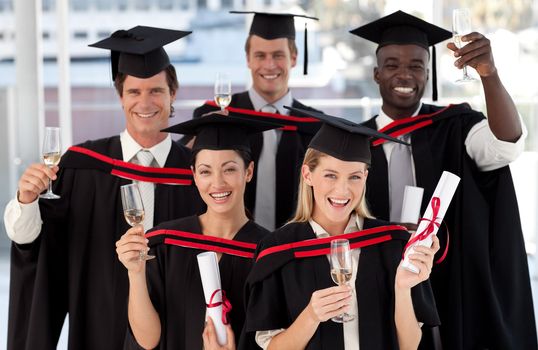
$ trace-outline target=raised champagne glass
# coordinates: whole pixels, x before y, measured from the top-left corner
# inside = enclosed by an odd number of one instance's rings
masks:
[[[215,81],[214,90],[214,99],[216,103],[221,109],[221,111],[224,111],[231,101],[231,81],[228,75],[224,73],[218,73]]]
[[[465,8],[461,8],[453,10],[453,41],[457,48],[461,48],[465,46],[468,42],[463,42],[461,38],[467,34],[471,33],[472,29],[471,22],[471,13],[469,9]],[[476,81],[476,79],[470,76],[467,71],[467,66],[465,65],[462,70],[463,70],[463,76],[455,81],[458,83],[462,83]]]
[[[60,132],[60,128],[56,127],[46,127],[44,136],[42,152],[42,156],[44,164],[50,168],[54,167],[59,163],[61,155]],[[40,195],[40,198],[51,199],[58,199],[61,197],[53,193],[52,188],[52,182],[49,178],[49,183],[47,192]]]
[[[142,225],[144,219],[145,213],[141,195],[138,185],[136,183],[125,185],[120,187],[121,191],[121,196],[124,213],[124,216],[128,224],[133,227],[136,225]],[[140,260],[143,261],[152,259],[156,256],[146,254],[148,253],[144,250],[140,250]]]
[[[348,284],[352,277],[353,270],[351,252],[349,242],[347,239],[336,239],[331,241],[330,261],[331,275],[334,282],[339,285],[344,285]],[[338,323],[348,322],[354,320],[355,316],[347,313],[341,313],[343,314],[333,317],[331,320]]]

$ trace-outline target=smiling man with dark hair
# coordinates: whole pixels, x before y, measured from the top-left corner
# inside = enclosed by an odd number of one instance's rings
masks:
[[[173,143],[169,134],[161,132],[168,124],[178,85],[174,70],[162,46],[191,33],[166,29],[138,26],[127,31],[121,30],[92,46],[111,50],[112,72],[125,118],[126,128],[120,135],[86,142],[71,148],[63,155],[59,166],[50,169],[41,164],[33,164],[25,171],[19,182],[17,197],[8,204],[5,215],[6,230],[13,241],[11,259],[10,305],[8,331],[8,349],[56,349],[65,316],[69,317],[68,349],[122,349],[127,329],[127,308],[128,290],[127,275],[116,257],[115,243],[128,227],[124,217],[120,195],[120,186],[133,182],[138,183],[142,193],[145,217],[143,224],[146,230],[161,222],[196,213],[200,199],[189,175],[190,152],[186,147]],[[54,180],[53,191],[61,196],[58,200],[39,199],[39,195],[45,188],[49,180]]]

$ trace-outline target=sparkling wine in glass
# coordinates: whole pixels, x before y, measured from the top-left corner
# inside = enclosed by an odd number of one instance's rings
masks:
[[[138,185],[135,183],[121,186],[121,195],[123,208],[124,212],[124,216],[128,224],[133,227],[143,223],[145,213],[141,195]],[[156,256],[148,255],[145,250],[140,250],[140,260],[149,260],[154,258]]]
[[[343,285],[348,284],[352,277],[353,270],[351,252],[349,242],[347,239],[336,239],[331,241],[330,265],[331,269],[331,276],[334,282],[339,285]],[[333,317],[332,321],[340,323],[348,322],[353,320],[356,317],[347,313],[343,313],[343,314]]]
[[[44,164],[50,168],[54,167],[59,163],[61,155],[60,134],[60,128],[56,127],[46,127],[44,137],[42,152],[42,156]],[[61,197],[52,192],[52,182],[49,178],[49,183],[47,192],[40,195],[40,198],[51,199],[58,199]]]
[[[230,104],[231,100],[231,81],[228,75],[224,73],[218,73],[215,81],[214,92],[214,99],[216,103],[221,109],[221,111],[224,111],[226,107]]]
[[[471,22],[471,14],[469,9],[464,8],[453,10],[453,37],[454,43],[457,48],[461,48],[467,44],[467,42],[463,42],[461,38],[467,34],[471,33],[472,29]],[[468,75],[467,66],[463,66],[463,76],[455,81],[458,83],[461,83],[474,81],[477,80]]]

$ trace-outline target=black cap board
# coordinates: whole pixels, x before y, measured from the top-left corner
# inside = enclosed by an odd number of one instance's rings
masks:
[[[249,35],[256,35],[267,40],[272,40],[280,38],[287,38],[295,41],[295,28],[294,17],[300,17],[315,20],[319,19],[311,16],[285,13],[273,13],[250,11],[229,11],[233,14],[255,14],[249,31]],[[308,57],[307,34],[306,23],[305,26],[304,49],[304,74],[307,75]]]
[[[163,47],[165,45],[189,35],[191,31],[182,31],[143,26],[137,26],[128,30],[119,30],[115,32],[109,37],[88,46],[111,50],[112,81],[114,80],[119,72],[140,78],[149,78],[162,71],[170,65],[169,58]]]
[[[409,144],[365,126],[353,122],[343,118],[329,115],[319,112],[285,106],[285,108],[295,112],[303,113],[318,119],[324,123],[315,136],[311,140],[309,147],[344,161],[356,161],[363,162],[367,164],[371,163],[370,143],[369,138],[374,137],[386,139],[395,142],[407,145]]]
[[[432,46],[432,79],[433,101],[437,100],[436,54],[434,45],[451,37],[452,33],[447,30],[432,24],[402,11],[396,11],[396,12],[354,29],[349,32],[353,34],[378,44],[376,52],[385,45],[401,45],[412,44],[420,46],[427,50]]]
[[[235,116],[232,112],[228,116],[223,115],[218,112],[213,112],[202,117],[189,120],[161,130],[163,132],[175,133],[196,136],[192,150],[194,151],[202,149],[219,150],[241,150],[250,152],[250,144],[249,135],[252,134],[281,127],[283,125],[258,120],[242,118]]]

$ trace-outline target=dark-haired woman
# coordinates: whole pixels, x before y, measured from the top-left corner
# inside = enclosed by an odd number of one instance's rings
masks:
[[[273,124],[255,122],[214,114],[173,126],[166,131],[196,135],[193,151],[192,170],[195,183],[208,209],[205,213],[168,222],[154,228],[143,236],[141,227],[131,228],[117,243],[118,257],[128,270],[130,287],[129,298],[129,329],[125,347],[131,349],[205,349],[214,348],[231,349],[240,342],[250,349],[254,338],[240,339],[245,317],[243,301],[243,289],[246,278],[252,266],[252,257],[257,243],[269,232],[247,218],[243,199],[245,187],[252,177],[254,164],[250,159],[250,148],[248,142],[248,134],[275,128]],[[206,306],[197,259],[198,254],[206,250],[215,251],[219,259],[221,286],[232,306],[231,311],[226,315],[231,324],[227,327],[228,343],[221,347],[215,341],[213,320],[208,322],[208,328],[203,335],[206,318]],[[155,261],[139,261],[140,250],[148,250],[148,242]]]

